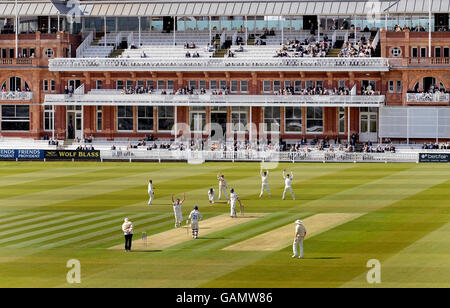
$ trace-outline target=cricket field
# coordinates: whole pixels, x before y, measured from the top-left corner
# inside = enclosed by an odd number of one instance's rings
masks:
[[[0,287],[221,287],[450,287],[450,164],[281,164],[270,172],[271,200],[266,194],[260,199],[260,163],[208,163],[201,165],[178,163],[0,162]],[[210,206],[207,194],[210,187],[218,192],[217,171],[222,171],[230,187],[234,187],[245,206],[245,215],[235,219],[229,218],[229,206],[223,199]],[[193,240],[185,226],[175,230],[172,206],[170,201],[171,193],[180,198],[185,191],[187,197],[182,212],[185,220],[195,204],[205,217],[200,224],[200,239]],[[304,243],[305,259],[291,259],[296,219],[303,220],[308,233]],[[126,216],[135,225],[133,250],[130,254],[124,252],[121,225]],[[283,189],[282,169],[293,170],[295,176],[293,183],[296,200],[281,201]],[[69,260],[79,260],[81,283],[69,284],[67,278]],[[379,283],[368,283],[369,260],[379,262]],[[156,200],[152,206],[148,206],[147,182],[153,180]],[[144,232],[148,235],[146,242],[141,239]]]

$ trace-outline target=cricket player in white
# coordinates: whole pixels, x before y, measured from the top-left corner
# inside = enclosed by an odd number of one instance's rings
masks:
[[[188,225],[190,220],[191,222],[192,236],[195,240],[196,239],[198,238],[199,222],[199,221],[203,219],[203,218],[202,214],[198,211],[198,205],[194,206],[194,210],[192,211],[191,212],[187,220],[187,223]]]
[[[241,207],[242,205],[241,201],[239,198],[237,194],[237,192],[236,194],[233,188],[230,191],[230,199],[228,202],[230,205],[230,215],[232,218],[236,218],[237,217],[236,210],[236,204],[238,201]]]
[[[182,212],[181,208],[185,200],[185,193],[181,202],[180,199],[174,200],[174,196],[172,193],[172,203],[174,212],[175,220],[175,228],[181,227],[183,219]]]
[[[220,201],[222,196],[222,192],[224,193],[225,197],[228,201],[229,198],[228,197],[227,191],[228,187],[227,182],[225,179],[224,175],[220,174],[222,173],[220,171],[218,175],[217,174],[217,178],[219,181],[219,194],[218,198]]]
[[[293,254],[292,258],[294,258],[298,257],[298,253],[297,246],[298,245],[300,249],[300,254],[299,258],[303,258],[303,242],[306,235],[306,229],[303,224],[302,220],[297,220],[296,223],[297,224],[295,238],[293,244]]]
[[[267,192],[269,196],[269,198],[271,197],[271,193],[270,191],[268,179],[269,175],[269,171],[267,170],[265,171],[264,172],[262,168],[261,171],[260,171],[262,183],[261,190],[259,198],[261,198],[262,197],[265,190],[267,190]]]
[[[208,196],[210,204],[215,204],[215,192],[213,188],[211,188],[208,192]]]
[[[149,180],[148,188],[149,200],[148,205],[152,205],[153,197],[154,199],[154,194],[152,180]]]
[[[293,191],[292,188],[292,183],[294,175],[292,171],[290,173],[286,174],[285,170],[283,170],[283,177],[285,181],[285,186],[282,199],[285,200],[285,196],[287,191],[289,190],[291,194],[293,200],[295,200],[295,196]]]

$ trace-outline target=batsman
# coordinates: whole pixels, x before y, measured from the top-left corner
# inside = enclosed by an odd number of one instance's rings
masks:
[[[196,239],[198,238],[199,226],[199,221],[203,219],[203,218],[202,214],[198,211],[198,206],[196,205],[195,204],[194,208],[193,212],[192,210],[187,220],[187,223],[188,225],[190,220],[191,222],[192,236],[195,240]]]

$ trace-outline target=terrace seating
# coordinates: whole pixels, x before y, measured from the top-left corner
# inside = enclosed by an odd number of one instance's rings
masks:
[[[49,140],[36,140],[25,138],[0,138],[0,149],[17,149],[34,150],[38,149],[43,150],[54,150],[58,147],[55,145],[49,145]],[[60,147],[64,145],[64,141],[58,141]]]
[[[163,45],[159,46],[145,45],[140,48],[136,49],[128,49],[122,54],[121,58],[142,58],[142,54],[145,53],[145,58],[186,58],[186,54],[188,51],[191,55],[198,53],[200,58],[207,58],[211,57],[214,53],[206,51],[205,45],[201,45],[195,44],[202,47],[191,49],[184,49],[183,45],[179,46],[173,46]]]
[[[107,58],[114,48],[113,46],[108,46],[90,45],[84,52],[83,57],[86,58]]]

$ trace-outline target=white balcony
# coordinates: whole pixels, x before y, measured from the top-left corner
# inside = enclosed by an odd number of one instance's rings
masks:
[[[389,71],[389,61],[385,58],[313,58],[309,57],[299,58],[262,58],[189,58],[171,59],[139,58],[60,58],[49,60],[49,70],[54,71],[154,71],[266,71],[376,71]]]
[[[327,95],[313,95],[309,96],[297,95],[288,96],[268,95],[176,95],[140,94],[107,94],[103,95],[93,94],[87,94],[83,95],[45,95],[45,105],[55,105],[94,106],[141,106],[145,105],[158,106],[264,106],[313,106],[336,107],[379,107],[385,105],[385,95],[373,96],[349,96]]]
[[[439,93],[407,93],[407,102],[416,103],[428,103],[426,102],[435,103],[449,103],[450,101],[450,94],[446,93],[443,94]]]
[[[33,96],[33,93],[31,92],[11,91],[8,91],[6,92],[0,92],[0,100],[3,101],[19,101],[23,100],[23,101],[27,100],[31,100]]]

